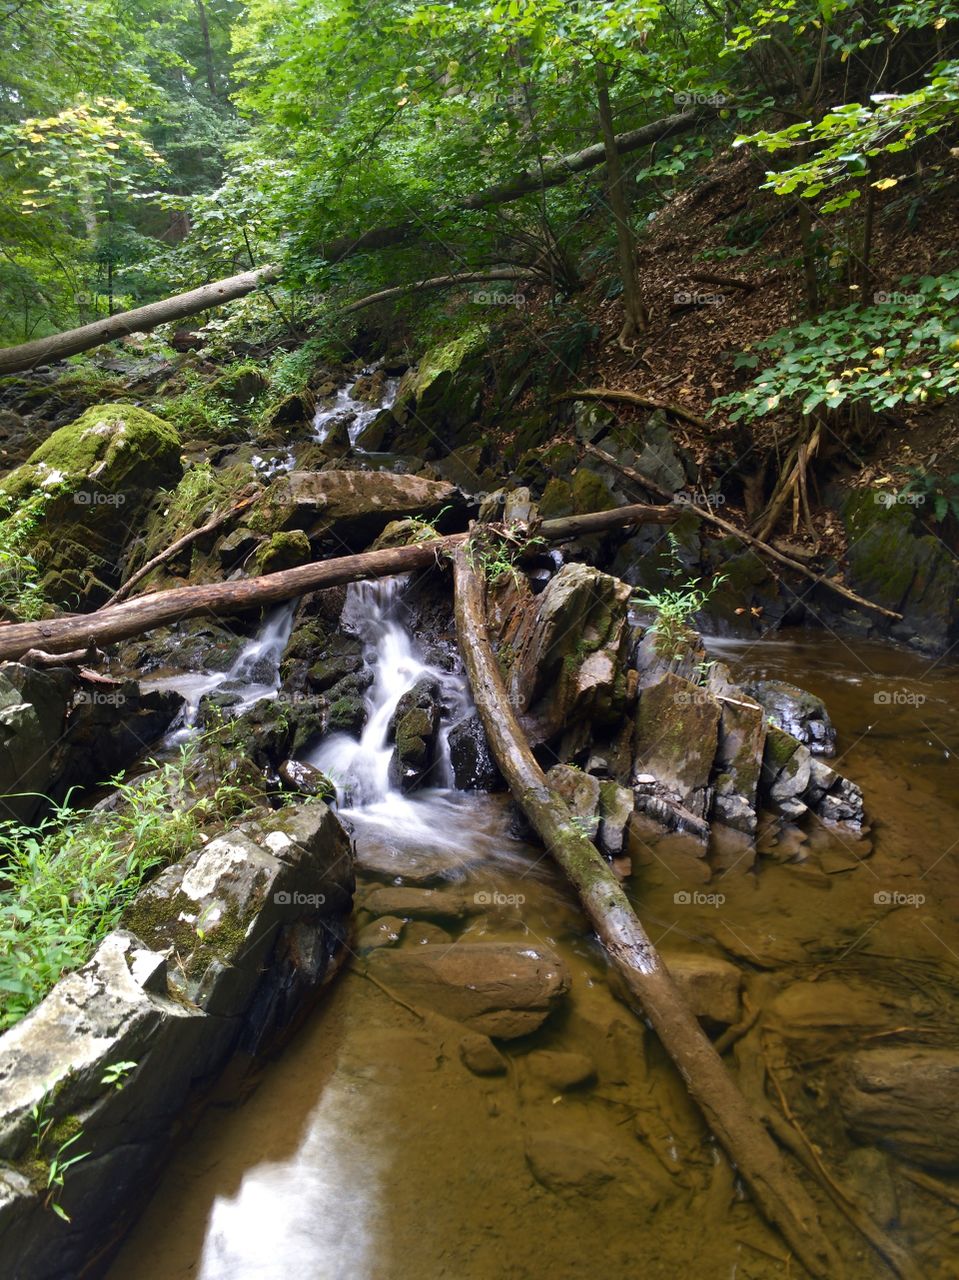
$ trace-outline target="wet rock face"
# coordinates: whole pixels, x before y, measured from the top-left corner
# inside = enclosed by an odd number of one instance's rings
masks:
[[[853,1054],[844,1065],[848,1074],[839,1098],[851,1134],[858,1141],[883,1147],[909,1162],[946,1173],[959,1169],[959,1115],[954,1104],[959,1086],[959,1054],[955,1050],[900,1047],[882,1047]]]
[[[60,981],[41,1004],[0,1039],[0,1270],[4,1275],[55,1276],[80,1275],[140,1204],[169,1148],[191,1091],[209,1082],[238,1048],[252,1053],[288,1024],[307,996],[328,979],[343,948],[353,885],[350,843],[330,810],[317,802],[246,823],[171,866],[134,901],[118,930],[108,935],[86,966]],[[33,1159],[34,1121],[30,1110],[45,1097],[55,1132],[84,1132],[84,1148],[95,1153],[72,1168],[60,1198],[73,1222],[61,1224],[44,1206],[49,1151],[41,1163]],[[121,1091],[102,1082],[108,1066],[134,1062]]]
[[[782,681],[767,680],[744,684],[745,691],[760,704],[773,723],[803,744],[814,755],[832,756],[835,752],[836,733],[823,701],[815,695]]]
[[[926,652],[941,652],[959,633],[959,568],[954,557],[940,540],[924,529],[913,506],[876,500],[885,496],[868,489],[853,491],[846,500],[842,513],[849,542],[848,558],[850,585],[862,595],[904,615],[901,623],[894,624],[891,634]]]
[[[453,727],[449,733],[448,746],[455,787],[460,790],[497,790],[503,786],[502,778],[490,752],[486,736],[478,715],[473,714]]]
[[[460,943],[453,947],[426,944],[413,951],[380,950],[371,957],[370,968],[377,979],[413,1003],[420,1004],[495,1039],[511,1039],[526,1035],[539,1028],[569,989],[570,976],[557,956],[544,948],[523,947],[502,943]]]
[[[436,678],[425,674],[400,698],[388,727],[388,733],[395,746],[390,765],[390,780],[404,791],[412,791],[427,779],[432,766],[435,762],[435,751],[440,722],[440,684]]]
[[[27,821],[39,811],[44,796],[60,800],[72,786],[86,787],[102,783],[155,742],[173,722],[184,703],[174,691],[142,691],[135,681],[94,683],[82,680],[72,668],[39,670],[14,663],[0,665],[0,805],[5,816]]]

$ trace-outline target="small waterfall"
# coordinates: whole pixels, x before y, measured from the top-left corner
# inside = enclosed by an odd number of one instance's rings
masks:
[[[237,700],[229,707],[233,714],[240,714],[261,699],[275,697],[279,689],[279,663],[290,637],[297,602],[293,600],[278,606],[267,615],[256,634],[243,644],[230,667],[223,672],[186,672],[173,676],[142,682],[145,687],[174,689],[185,698],[186,704],[175,728],[166,740],[167,745],[177,745],[194,736],[202,697],[218,690],[234,694]]]
[[[470,711],[471,703],[464,677],[425,662],[403,620],[402,594],[406,581],[404,577],[349,584],[341,624],[361,638],[366,648],[366,658],[376,675],[367,695],[368,718],[358,740],[343,732],[324,739],[309,757],[310,762],[327,773],[336,784],[340,803],[346,813],[362,812],[364,818],[398,835],[428,837],[432,844],[443,843],[444,827],[454,806],[448,742],[450,730]],[[388,740],[389,724],[400,698],[425,674],[440,683],[441,727],[429,786],[408,796],[392,785],[388,772],[394,745]]]
[[[317,408],[314,418],[314,439],[321,444],[326,441],[339,421],[348,416],[347,434],[351,447],[355,447],[357,440],[367,425],[385,408],[391,405],[399,385],[399,377],[387,378],[383,384],[382,394],[378,403],[372,405],[364,400],[355,399],[352,394],[353,389],[360,377],[368,376],[373,371],[368,369],[362,372],[358,378],[338,389],[331,403]]]

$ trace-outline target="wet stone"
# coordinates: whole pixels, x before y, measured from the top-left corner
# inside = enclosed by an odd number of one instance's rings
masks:
[[[388,886],[374,889],[362,901],[363,908],[375,914],[393,915],[408,919],[443,920],[460,921],[473,914],[478,914],[482,909],[464,894],[427,889]]]
[[[394,946],[399,942],[404,930],[406,922],[401,918],[394,916],[384,916],[373,921],[358,932],[356,940],[357,949],[361,952],[371,951],[383,947]]]
[[[558,1092],[563,1092],[577,1088],[595,1080],[596,1076],[595,1065],[589,1057],[581,1053],[543,1050],[529,1054],[525,1060],[532,1074],[547,1084],[549,1088]]]
[[[472,1033],[464,1037],[460,1043],[459,1052],[463,1064],[474,1074],[480,1076],[493,1076],[506,1074],[507,1062],[488,1036],[478,1033]]]
[[[451,863],[450,855],[440,851],[395,846],[386,841],[374,840],[365,837],[357,843],[357,866],[365,875],[390,881],[400,878],[410,886],[429,886],[464,879],[467,868],[459,858]]]

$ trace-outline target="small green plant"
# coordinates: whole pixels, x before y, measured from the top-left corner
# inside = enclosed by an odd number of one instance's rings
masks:
[[[934,521],[941,522],[951,515],[955,520],[959,521],[959,473],[952,474],[947,477],[941,477],[924,469],[915,468],[909,470],[910,479],[901,491],[900,495],[915,495],[923,509],[930,508]]]
[[[479,540],[471,539],[467,546],[467,555],[471,569],[482,574],[489,586],[494,587],[504,578],[508,576],[517,584],[520,576],[516,567],[517,560],[535,546],[545,544],[545,539],[537,536],[530,538],[525,537],[519,525],[511,525],[506,528],[484,530],[486,536]]]
[[[51,1156],[47,1157],[45,1150],[55,1128],[56,1118],[51,1112],[52,1088],[48,1087],[40,1099],[30,1110],[33,1122],[34,1158],[37,1164],[45,1170],[45,1190],[44,1207],[50,1209],[66,1222],[72,1221],[60,1202],[60,1194],[64,1187],[67,1170],[89,1156],[90,1152],[68,1155],[68,1151],[83,1135],[82,1128],[57,1144]]]
[[[133,1069],[138,1065],[136,1061],[122,1061],[108,1065],[101,1080],[102,1084],[113,1086],[118,1090],[122,1090],[126,1082],[126,1078]]]
[[[716,575],[709,586],[704,588],[691,580],[679,588],[663,588],[656,592],[647,591],[633,597],[632,602],[635,607],[656,610],[657,617],[651,629],[654,635],[657,654],[679,660],[683,655],[683,644],[689,637],[689,620],[702,610],[716,589],[725,579],[725,575]]]
[[[42,591],[38,566],[27,550],[38,520],[47,499],[47,494],[38,493],[14,510],[5,503],[0,506],[0,609],[28,621],[41,617],[46,610],[46,602]]]

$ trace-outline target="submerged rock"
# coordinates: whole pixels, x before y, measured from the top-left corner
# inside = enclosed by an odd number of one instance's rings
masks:
[[[688,1006],[695,1016],[716,1024],[731,1025],[739,1020],[741,1008],[740,997],[742,974],[736,966],[720,957],[696,953],[666,953],[664,957],[668,971],[676,983]]]
[[[959,1169],[959,1113],[956,1108],[956,1097],[959,1090],[959,1054],[955,1050],[902,1046],[892,1046],[864,1050],[850,1056],[845,1063],[848,1075],[840,1094],[840,1102],[849,1130],[858,1141],[886,1148],[904,1160],[946,1173]]]
[[[489,1037],[478,1032],[465,1035],[460,1043],[459,1052],[462,1062],[473,1074],[481,1076],[494,1076],[506,1074],[507,1068],[506,1060]]]
[[[452,947],[425,945],[414,950],[380,951],[371,956],[371,971],[380,981],[412,1002],[421,1004],[496,1039],[511,1039],[526,1035],[540,1027],[568,990],[570,979],[563,963],[550,950],[503,943],[460,943]]]

